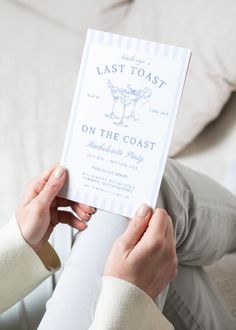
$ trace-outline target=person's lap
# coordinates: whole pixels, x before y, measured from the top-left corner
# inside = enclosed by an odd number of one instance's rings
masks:
[[[236,247],[236,202],[233,196],[213,181],[182,166],[169,159],[167,164],[158,200],[157,207],[162,207],[166,209],[172,218],[175,230],[179,264],[188,268],[195,266],[188,273],[201,274],[200,269],[195,267],[210,263]],[[90,222],[89,229],[78,236],[55,291],[47,306],[47,310],[39,329],[50,329],[54,326],[58,329],[87,329],[92,321],[96,303],[100,289],[102,272],[106,258],[114,241],[125,229],[127,225],[127,219],[117,215],[99,211]],[[230,325],[232,321],[223,308],[218,312],[209,314],[207,308],[211,308],[211,304],[204,304],[204,309],[198,310],[193,303],[191,313],[203,313],[202,323],[206,330],[208,328],[203,324],[208,322],[210,317],[227,319]],[[200,291],[204,297],[204,292],[210,300],[221,299],[216,295],[209,296],[206,290],[198,291],[203,282],[208,285],[200,275],[195,275],[197,286],[191,286],[192,293],[184,299],[194,299],[198,296],[203,299],[199,293]],[[181,282],[182,269],[180,272],[170,291],[174,288],[174,284]],[[165,310],[169,307],[167,298]],[[185,304],[191,304],[191,301],[186,301]],[[171,320],[174,324],[174,313]],[[183,319],[188,316],[182,315]],[[217,305],[221,307],[221,302]]]

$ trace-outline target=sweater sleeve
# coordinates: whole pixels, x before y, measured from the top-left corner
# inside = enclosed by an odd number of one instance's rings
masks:
[[[161,313],[151,298],[143,291],[134,285],[126,281],[112,277],[103,277],[102,282],[102,290],[96,308],[94,320],[89,330],[122,330],[126,329],[133,330],[170,330],[174,329],[167,319]]]
[[[22,236],[18,225],[14,216],[9,223],[0,229],[0,313],[4,312],[7,309],[25,296],[56,270],[60,267],[60,261],[58,256],[55,251],[49,243],[46,243],[42,250],[40,250],[38,254],[29,246]]]

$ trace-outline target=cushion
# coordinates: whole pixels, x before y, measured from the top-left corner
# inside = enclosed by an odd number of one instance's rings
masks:
[[[98,0],[100,1],[92,0],[42,0],[12,0],[21,4],[30,10],[41,15],[55,23],[57,23],[75,32],[82,32],[86,33],[87,27],[108,30],[114,25],[121,21],[125,14],[132,0]]]
[[[232,91],[236,91],[236,68],[235,64],[236,52],[236,1],[212,0],[207,1],[201,0],[190,1],[186,0],[144,0],[105,0],[97,1],[89,0],[85,1],[79,0],[61,0],[58,5],[58,0],[18,0],[24,5],[66,27],[73,31],[81,32],[84,36],[88,27],[126,34],[132,36],[189,48],[193,51],[185,88],[178,115],[171,146],[170,155],[174,156],[179,152],[197,136],[207,124],[218,116]]]
[[[128,13],[120,25],[116,27],[116,31],[133,36],[189,48],[193,51],[185,88],[178,115],[171,147],[170,155],[174,155],[180,151],[197,136],[197,135],[208,123],[218,116],[233,90],[236,90],[236,68],[235,64],[236,54],[236,2],[233,0],[223,1],[225,0],[197,0],[193,1],[183,0],[145,0],[135,0],[132,5]]]

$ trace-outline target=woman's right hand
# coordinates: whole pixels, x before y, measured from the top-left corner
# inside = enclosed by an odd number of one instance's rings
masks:
[[[153,299],[158,296],[161,292],[177,274],[177,265],[176,246],[173,231],[173,227],[171,219],[168,214],[164,209],[157,209],[153,212],[149,207],[143,204],[138,210],[135,216],[130,222],[126,231],[118,238],[114,244],[107,260],[104,272],[104,276],[113,276],[127,281],[135,285],[140,288],[149,295]]]

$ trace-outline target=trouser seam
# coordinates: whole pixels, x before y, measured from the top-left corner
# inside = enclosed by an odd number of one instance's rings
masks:
[[[187,312],[189,313],[196,324],[198,328],[204,330],[205,328],[201,326],[201,325],[197,319],[196,319],[191,311],[187,306],[181,296],[172,284],[171,287],[175,292],[176,295],[179,299]]]

